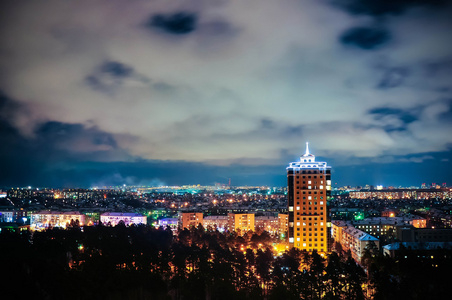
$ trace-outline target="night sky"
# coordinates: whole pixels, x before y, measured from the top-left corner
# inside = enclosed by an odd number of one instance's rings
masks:
[[[309,141],[312,154],[333,166],[333,183],[340,185],[416,185],[445,182],[452,184],[452,2],[437,0],[304,0],[258,0],[236,1],[229,0],[155,1],[133,0],[89,0],[55,1],[0,1],[0,186],[26,186],[85,187],[111,185],[167,185],[227,183],[230,177],[232,185],[286,185],[286,165],[304,153],[305,142]]]

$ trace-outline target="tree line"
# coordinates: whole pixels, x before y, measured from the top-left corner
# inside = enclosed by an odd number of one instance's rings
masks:
[[[13,232],[3,231],[0,235],[0,255],[3,277],[1,290],[14,299],[32,298],[36,299],[255,299],[399,299],[403,295],[402,299],[434,299],[429,296],[441,297],[445,291],[442,285],[448,277],[440,278],[443,271],[452,270],[450,252],[435,253],[437,260],[430,254],[422,259],[412,256],[407,257],[408,250],[403,253],[403,257],[392,258],[386,257],[371,249],[366,252],[362,267],[355,262],[349,252],[337,251],[325,256],[291,248],[278,256],[273,248],[274,239],[266,232],[245,234],[241,236],[234,232],[222,233],[211,228],[206,229],[200,226],[182,230],[176,235],[168,228],[155,228],[145,225],[127,227],[122,224],[114,227],[104,226],[80,227],[74,224],[66,230],[55,228],[40,232]]]

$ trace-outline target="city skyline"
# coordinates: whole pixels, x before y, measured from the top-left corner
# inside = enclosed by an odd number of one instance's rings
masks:
[[[302,154],[306,140],[320,161],[327,161],[333,168],[333,187],[349,185],[419,186],[423,183],[452,184],[452,79],[452,6],[450,1],[368,1],[348,0],[299,1],[208,1],[196,0],[171,3],[167,1],[99,1],[68,2],[55,1],[18,3],[9,1],[1,3],[0,90],[0,186],[84,187],[122,185],[148,185],[221,184],[286,186],[285,166]]]

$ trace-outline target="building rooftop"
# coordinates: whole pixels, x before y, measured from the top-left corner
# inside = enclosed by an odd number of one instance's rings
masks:
[[[417,216],[405,216],[403,217],[381,217],[367,218],[362,220],[356,221],[353,222],[354,225],[381,225],[379,224],[388,225],[394,225],[403,224],[410,221],[415,220],[424,220],[424,218]]]
[[[353,227],[349,227],[344,230],[344,231],[356,238],[363,241],[378,241],[378,239],[360,230]]]

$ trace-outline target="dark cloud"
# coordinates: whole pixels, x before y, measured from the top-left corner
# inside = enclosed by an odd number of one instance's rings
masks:
[[[111,89],[116,87],[120,85],[125,79],[130,78],[134,76],[134,69],[131,67],[122,63],[115,61],[107,61],[102,64],[91,74],[86,77],[85,81],[91,88],[102,91],[107,92],[111,91]]]
[[[379,108],[375,108],[370,110],[368,113],[373,116],[374,119],[379,120],[380,120],[388,116],[393,116],[402,121],[405,125],[413,122],[419,119],[413,113],[405,111],[400,109],[387,107],[381,107]],[[401,129],[403,128],[398,128]]]
[[[100,69],[102,73],[106,73],[116,77],[127,77],[133,74],[133,68],[121,63],[113,61],[108,61],[110,62],[105,62],[100,68]]]
[[[190,33],[196,29],[198,18],[194,13],[184,12],[178,12],[173,14],[156,14],[150,17],[146,25],[151,28],[156,28],[162,30],[167,33],[177,35],[182,35]]]
[[[95,148],[99,148],[99,146],[107,146],[104,148],[117,148],[117,144],[111,134],[99,131],[95,128],[87,128],[80,124],[70,124],[58,122],[46,122],[39,127],[36,131],[37,138],[46,143],[50,142],[61,147],[69,150],[78,148],[75,144],[83,143],[83,147],[88,147],[85,149],[89,151],[89,146]]]
[[[448,2],[447,0],[330,0],[331,3],[353,14],[360,14],[376,16],[380,16],[390,14],[400,14],[406,11],[407,9],[418,6],[439,6],[444,4]]]
[[[340,172],[333,159],[342,158],[349,167],[351,156],[362,158],[361,165],[378,160],[384,155],[393,157],[446,150],[451,141],[450,102],[452,88],[450,56],[450,10],[421,7],[426,1],[369,1],[334,1],[342,6],[325,5],[326,1],[285,1],[263,0],[259,2],[259,13],[250,14],[248,1],[188,1],[175,4],[171,1],[141,1],[101,0],[105,5],[96,5],[89,1],[44,1],[1,1],[0,36],[0,89],[15,101],[6,101],[0,109],[1,140],[0,176],[18,184],[49,180],[47,185],[101,182],[139,182],[140,178],[161,178],[166,184],[211,183],[231,176],[233,184],[278,183],[264,178],[268,175],[285,177],[285,166],[303,152],[305,140],[310,142],[316,155],[322,155]],[[178,163],[190,172],[178,175]],[[421,156],[406,158],[413,162],[423,160]],[[358,179],[373,183],[366,177],[365,172]],[[346,178],[343,183],[354,184],[354,180]],[[138,157],[145,162],[133,162]]]
[[[407,68],[392,68],[385,71],[382,78],[379,83],[378,82],[377,88],[383,89],[387,89],[397,87],[401,85],[402,85],[406,78],[409,74],[409,72]]]
[[[379,48],[389,41],[391,37],[390,32],[385,29],[381,28],[373,27],[357,27],[346,30],[340,37],[340,42],[344,44],[356,47],[367,50],[373,50]]]
[[[4,94],[0,94],[0,112],[9,111],[8,115],[0,114],[0,135],[2,139],[0,147],[0,185],[7,186],[47,185],[71,183],[63,177],[59,179],[58,172],[54,174],[51,170],[62,169],[58,171],[63,173],[64,166],[76,166],[82,161],[93,161],[117,159],[127,160],[127,156],[118,146],[113,136],[94,127],[88,128],[80,124],[70,124],[59,122],[45,122],[36,128],[32,137],[25,137],[15,128],[10,123],[13,115],[22,109],[18,103]],[[82,183],[84,174],[76,180]],[[74,179],[72,186],[76,186],[78,182]]]

